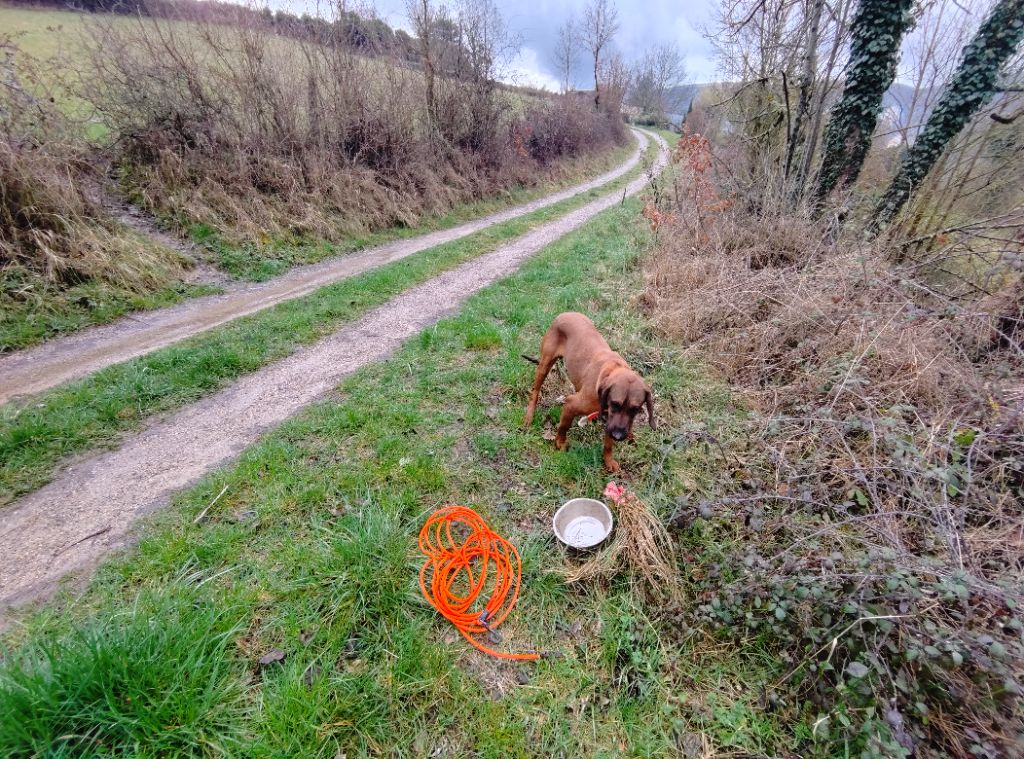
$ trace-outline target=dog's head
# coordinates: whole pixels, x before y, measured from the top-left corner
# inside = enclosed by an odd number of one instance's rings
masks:
[[[605,431],[613,440],[621,441],[630,436],[636,415],[642,408],[646,408],[649,423],[652,429],[656,429],[656,423],[653,407],[653,397],[650,389],[641,377],[629,367],[617,367],[602,375],[598,388],[601,416],[605,419]]]

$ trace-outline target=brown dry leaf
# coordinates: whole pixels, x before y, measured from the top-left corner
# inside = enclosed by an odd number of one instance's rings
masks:
[[[551,424],[549,423],[545,425],[542,435],[543,439],[549,441],[554,441],[556,438],[556,434]]]

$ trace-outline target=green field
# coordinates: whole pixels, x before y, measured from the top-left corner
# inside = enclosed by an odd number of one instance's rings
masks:
[[[61,56],[72,60],[81,55],[83,26],[86,18],[84,14],[77,12],[46,9],[31,9],[9,6],[0,4],[0,28],[24,52],[36,58],[49,59]]]
[[[109,25],[115,28],[154,22],[124,15],[83,13],[78,11],[15,7],[0,3],[0,41],[6,36],[23,52],[39,60],[56,62],[75,73],[87,73],[83,68],[85,51],[91,26]],[[506,97],[513,112],[521,110],[524,104],[536,96],[527,91],[504,87],[500,90]],[[362,62],[371,72],[391,65],[384,59],[365,58]],[[181,22],[161,20],[155,23],[181,28]],[[282,39],[281,44],[287,47],[294,44],[291,40]]]

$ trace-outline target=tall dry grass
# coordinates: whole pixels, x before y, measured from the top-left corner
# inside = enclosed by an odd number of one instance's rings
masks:
[[[57,294],[87,283],[95,285],[95,293],[107,287],[123,293],[141,293],[159,288],[180,275],[184,262],[168,251],[141,243],[116,223],[105,210],[96,189],[101,178],[90,151],[79,137],[78,126],[56,105],[65,94],[55,87],[53,74],[43,64],[19,53],[10,39],[0,37],[0,300],[4,314],[0,351],[8,347],[7,340],[17,341],[14,323],[27,313],[45,312]]]

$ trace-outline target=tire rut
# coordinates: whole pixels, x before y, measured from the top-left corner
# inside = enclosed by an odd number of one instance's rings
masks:
[[[469,296],[514,271],[530,256],[586,223],[589,219],[644,188],[647,176],[631,181],[623,193],[609,193],[494,250],[412,288],[313,345],[245,377],[220,392],[182,410],[128,440],[119,449],[78,462],[52,482],[6,508],[0,533],[0,607],[10,608],[50,596],[64,575],[89,572],[105,555],[131,542],[133,524],[142,516],[167,505],[173,495],[233,459],[267,432],[310,404],[323,398],[346,376],[367,365],[385,359],[412,336],[456,311]],[[655,136],[661,150],[652,171],[659,171],[668,161],[667,143]]]
[[[108,325],[91,328],[0,358],[0,405],[14,398],[33,395],[65,382],[86,376],[100,369],[153,351],[289,300],[307,295],[319,288],[354,276],[436,246],[466,237],[487,228],[536,211],[613,181],[631,170],[640,162],[646,142],[639,132],[633,131],[638,145],[628,160],[613,170],[587,182],[524,204],[444,230],[390,243],[316,264],[297,268],[268,282],[256,284],[234,283],[222,294],[191,299],[173,307],[133,314]]]

